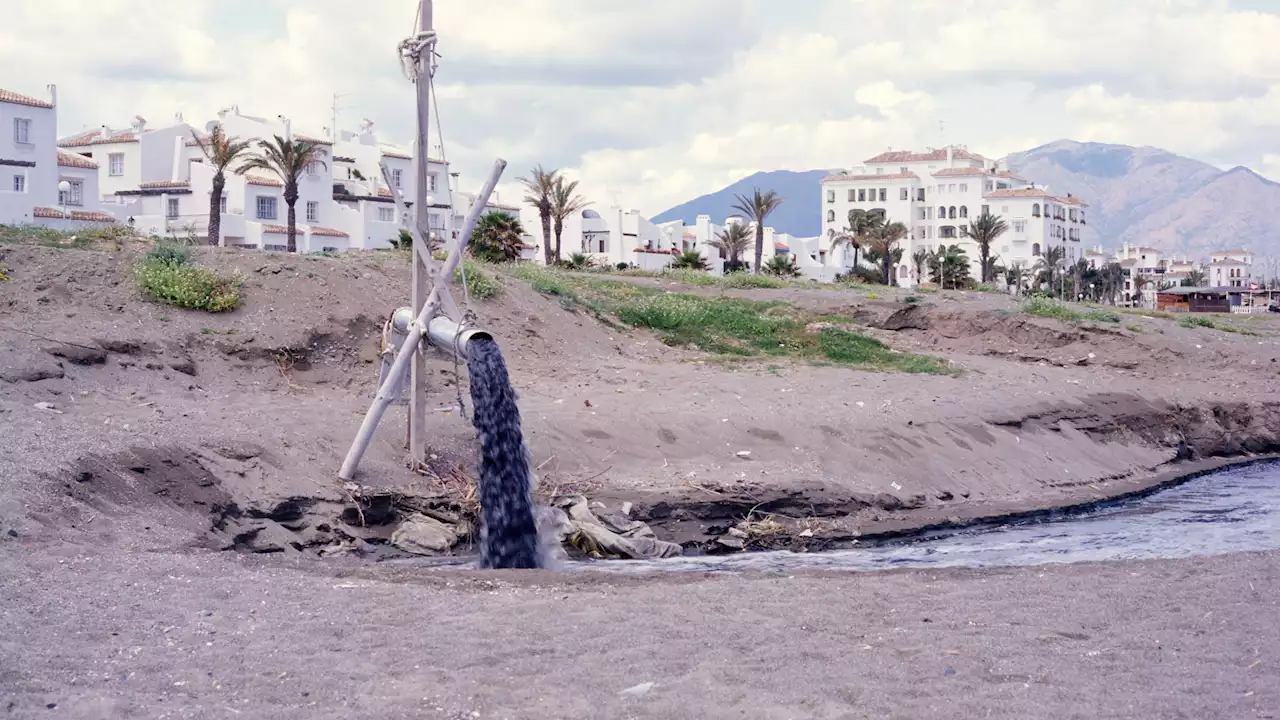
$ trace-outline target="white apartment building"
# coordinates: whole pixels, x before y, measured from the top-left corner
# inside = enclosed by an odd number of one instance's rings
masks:
[[[1223,287],[1250,288],[1255,281],[1252,276],[1253,264],[1253,258],[1251,253],[1245,250],[1226,250],[1212,253],[1209,268],[1209,282],[1211,287]]]
[[[0,89],[0,224],[37,224],[62,229],[72,229],[88,225],[114,222],[114,217],[101,211],[98,197],[96,164],[87,157],[59,150],[56,143],[57,125],[56,88],[49,86],[50,100],[45,100]],[[67,182],[65,191],[61,189],[61,182]]]
[[[904,260],[894,272],[899,285],[911,286],[921,282],[908,259],[918,249],[957,244],[965,250],[971,262],[971,275],[980,277],[977,245],[963,234],[969,222],[987,211],[1004,219],[1009,228],[990,249],[1000,265],[1032,268],[1049,247],[1062,247],[1069,264],[1085,256],[1080,247],[1081,230],[1086,223],[1086,204],[1069,194],[1061,197],[1002,168],[996,163],[957,145],[920,153],[909,151],[889,151],[871,158],[854,171],[829,176],[822,181],[824,236],[819,248],[827,266],[850,268],[854,255],[846,243],[832,249],[833,240],[845,231],[851,210],[881,211],[889,222],[903,222],[910,231],[901,244]]]

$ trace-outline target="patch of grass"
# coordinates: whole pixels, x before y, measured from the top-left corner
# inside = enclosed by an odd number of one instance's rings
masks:
[[[1003,290],[994,285],[988,284],[979,284],[974,288],[976,291],[995,294],[1005,294]]]
[[[202,310],[215,313],[228,311],[237,307],[241,299],[242,280],[236,276],[226,276],[209,269],[186,264],[180,264],[144,258],[134,266],[135,279],[143,295],[154,301],[186,308]]]
[[[712,283],[723,287],[737,289],[774,289],[783,288],[797,284],[777,277],[750,274],[738,272],[729,274],[723,277],[707,276],[718,282]]]
[[[1023,312],[1034,316],[1051,318],[1073,323],[1089,322],[1118,324],[1122,319],[1117,313],[1103,310],[1090,310],[1084,311],[1078,310],[1066,303],[1049,298],[1041,297],[1032,297],[1023,302],[1021,308]]]
[[[1124,327],[1131,332],[1138,333],[1145,333],[1144,329],[1140,326],[1135,324],[1129,324]]]
[[[469,294],[473,298],[483,300],[497,296],[501,291],[502,287],[501,283],[495,275],[485,271],[479,262],[464,258],[462,265],[454,271],[454,283],[462,283],[464,272]]]
[[[902,302],[909,304],[913,304],[921,302],[921,298],[914,296],[907,296]]]
[[[1224,332],[1239,334],[1249,336],[1259,336],[1262,334],[1249,328],[1239,327],[1226,322],[1222,322],[1216,321],[1208,317],[1197,315],[1186,315],[1180,319],[1179,325],[1186,328],[1198,328],[1215,329]]]
[[[530,263],[520,263],[504,267],[505,271],[514,277],[530,282],[534,290],[540,293],[559,296],[570,297],[572,293],[565,274],[543,266]]]
[[[874,293],[870,293],[866,295],[866,298],[870,300],[874,300],[879,299],[879,298],[878,294]]]
[[[183,245],[163,241],[158,243],[144,255],[144,261],[170,264],[182,266],[190,264],[192,256],[189,248]]]

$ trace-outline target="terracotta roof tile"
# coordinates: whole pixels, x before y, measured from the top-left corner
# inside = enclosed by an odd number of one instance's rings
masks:
[[[952,168],[938,171],[932,174],[936,177],[971,176],[987,174],[985,170],[978,168]]]
[[[1052,199],[1055,197],[1043,188],[1021,188],[1017,189],[1006,189],[993,191],[985,194],[984,197],[991,198],[1041,198]]]
[[[868,175],[838,175],[828,176],[822,179],[821,183],[844,181],[851,181],[892,180],[920,179],[918,174],[907,172],[909,173],[892,173]]]
[[[247,185],[263,186],[270,187],[283,187],[284,183],[277,179],[251,175],[246,175],[245,177]]]
[[[1026,179],[1020,176],[1015,173],[1005,170],[1007,171],[1000,171],[996,176],[1006,179],[1010,179],[1023,182],[1028,182]]]
[[[1053,199],[1063,204],[1068,205],[1084,207],[1088,207],[1088,205],[1076,197],[1072,196],[1070,197],[1054,197]]]
[[[1227,250],[1213,251],[1211,254],[1213,255],[1230,254],[1246,254],[1250,252],[1248,250],[1240,249],[1235,249],[1231,250]]]
[[[489,208],[494,208],[502,210],[515,211],[517,212],[521,209],[517,206],[513,206],[495,202],[490,202],[485,206]]]
[[[46,109],[51,109],[55,106],[47,101],[9,91],[0,88],[0,102],[34,107]]]
[[[779,243],[775,243],[775,252],[789,252],[789,247],[787,244],[778,242]]]
[[[262,232],[265,234],[287,234],[289,229],[285,226],[275,225],[263,225]]]
[[[947,157],[946,147],[925,153],[916,153],[912,151],[889,151],[864,161],[865,164],[880,164],[908,162],[945,161]],[[953,147],[953,158],[965,160],[985,160],[982,156],[976,154],[958,147]]]
[[[98,169],[98,164],[89,158],[76,154],[63,152],[58,150],[58,165],[64,167],[73,167],[87,169]]]
[[[412,160],[412,156],[407,154],[394,151],[384,150],[380,153],[385,157],[408,160]]]
[[[348,233],[336,229],[312,226],[310,229],[312,235],[334,237],[349,237]]]
[[[322,145],[333,145],[332,141],[326,139],[300,134],[294,134],[293,137],[296,140]]]
[[[89,222],[93,222],[112,223],[116,222],[116,217],[104,212],[82,211],[70,211],[70,219]],[[32,213],[33,217],[41,218],[60,219],[66,218],[66,214],[56,208],[34,207]]]
[[[188,188],[190,183],[183,181],[154,181],[154,182],[139,183],[139,189],[151,189],[182,188]]]
[[[105,136],[101,130],[94,130],[89,132],[63,139],[58,142],[58,146],[66,148],[119,143],[134,143],[139,141],[136,132],[117,132]]]

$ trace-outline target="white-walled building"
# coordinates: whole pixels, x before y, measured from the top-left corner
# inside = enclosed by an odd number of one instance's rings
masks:
[[[57,107],[56,88],[49,86],[50,100],[44,100],[0,89],[0,224],[38,224],[61,230],[115,222],[115,217],[100,210],[97,163],[85,156],[59,150],[57,146]],[[66,191],[60,189],[62,182],[67,182]]]
[[[902,222],[910,231],[899,246],[903,249],[903,262],[894,270],[898,284],[909,286],[920,282],[909,259],[917,249],[956,244],[963,248],[971,261],[971,275],[980,277],[976,243],[965,236],[966,225],[985,211],[1003,218],[1010,228],[990,248],[999,265],[1032,268],[1049,247],[1062,246],[1069,264],[1084,257],[1080,244],[1081,231],[1086,222],[1086,204],[1069,194],[1061,197],[1001,168],[999,164],[956,145],[921,153],[891,150],[871,158],[855,171],[829,176],[822,181],[825,247],[819,247],[827,265],[842,268],[852,266],[852,252],[846,243],[832,249],[832,241],[846,230],[851,210],[881,211],[889,222]]]
[[[1209,268],[1209,282],[1211,287],[1233,287],[1248,288],[1255,282],[1252,275],[1253,263],[1253,258],[1251,253],[1245,250],[1228,250],[1212,253]]]

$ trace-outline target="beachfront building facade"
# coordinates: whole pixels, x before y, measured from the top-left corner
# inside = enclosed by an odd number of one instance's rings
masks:
[[[77,153],[60,151],[57,146],[57,95],[55,87],[49,86],[49,100],[0,89],[0,224],[34,224],[69,230],[90,225],[114,223],[115,217],[101,212],[97,182],[97,165],[91,158]]]
[[[1252,288],[1257,281],[1253,277],[1253,256],[1248,250],[1226,250],[1212,253],[1209,268],[1209,280],[1212,287]]]
[[[1051,247],[1060,247],[1068,264],[1085,257],[1079,243],[1087,220],[1087,205],[1070,194],[1058,195],[1000,167],[998,163],[957,145],[923,152],[888,151],[868,159],[859,168],[825,177],[821,184],[824,235],[827,239],[826,264],[851,269],[855,255],[850,244],[837,241],[847,231],[850,212],[857,210],[880,213],[890,222],[902,222],[909,232],[900,244],[904,260],[894,266],[894,283],[910,287],[928,279],[916,277],[909,258],[919,249],[935,249],[940,246],[959,245],[970,259],[972,277],[981,277],[976,243],[964,233],[970,222],[985,212],[1001,217],[1009,227],[990,249],[999,266],[1019,265],[1030,270]]]

